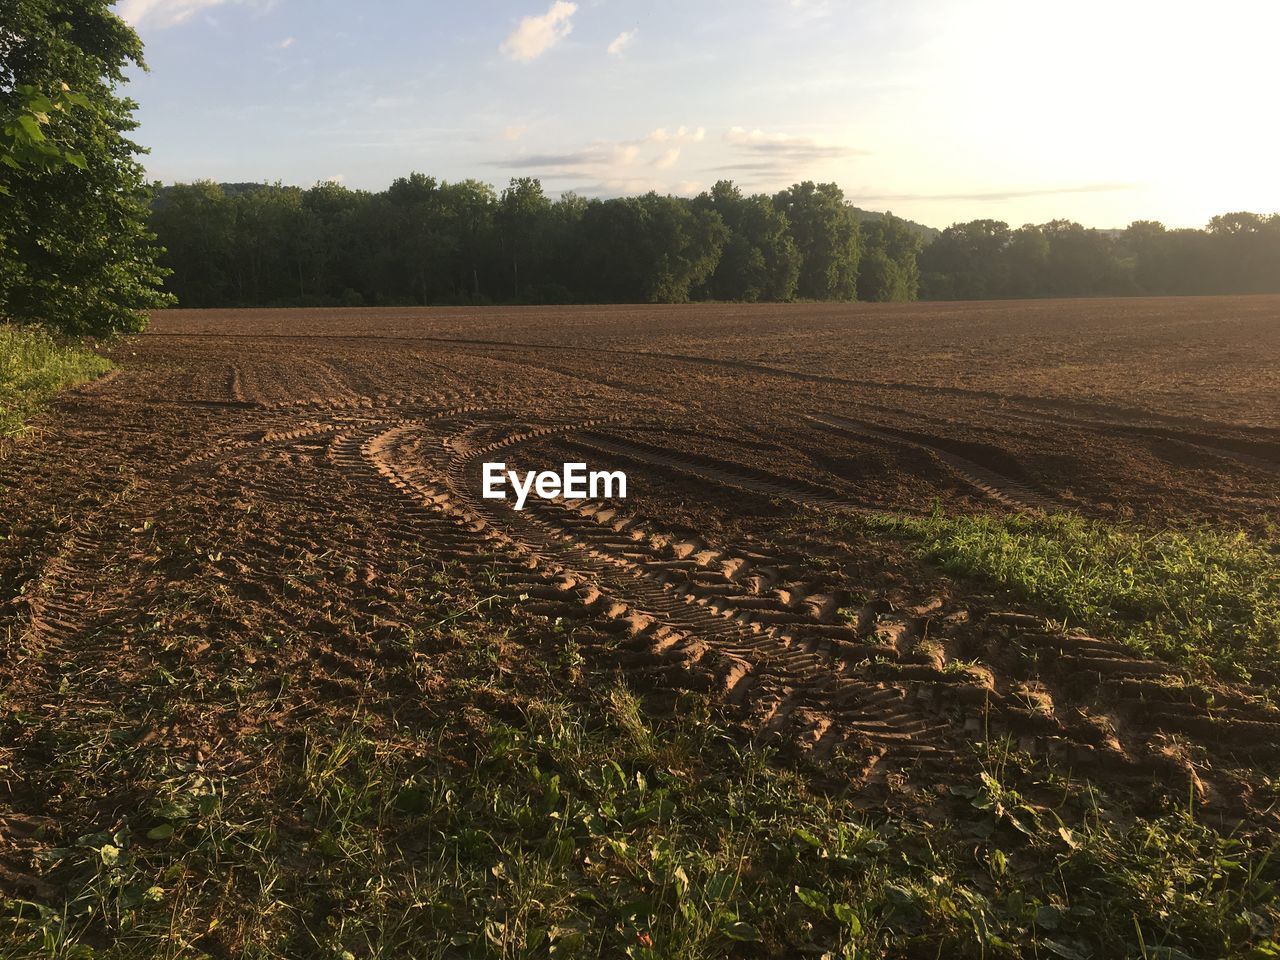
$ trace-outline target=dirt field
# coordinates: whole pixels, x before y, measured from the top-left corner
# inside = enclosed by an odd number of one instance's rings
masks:
[[[1153,524],[1204,522],[1262,530],[1280,508],[1280,298],[942,305],[198,312],[168,312],[116,355],[119,373],[62,398],[0,466],[5,709],[27,719],[7,732],[9,767],[51,761],[40,723],[69,724],[129,698],[156,669],[204,678],[249,663],[253,676],[237,709],[169,714],[152,698],[128,736],[220,770],[253,763],[239,744],[318,702],[359,703],[382,678],[436,571],[450,571],[558,630],[571,624],[593,669],[624,671],[658,706],[676,690],[708,690],[744,730],[816,760],[842,756],[870,807],[968,775],[973,738],[1001,733],[1091,779],[1185,799],[1189,787],[1223,819],[1262,816],[1255,795],[1277,759],[1280,717],[1251,687],[1188,680],[1173,666],[1135,657],[1117,644],[1052,630],[1033,612],[915,565],[883,544],[830,532],[821,520],[840,515],[1062,509]],[[531,501],[525,513],[480,497],[480,464],[498,459],[525,470],[576,460],[629,473],[631,498],[610,504]],[[49,794],[11,784],[11,825],[0,885],[32,884],[19,854],[58,808]]]

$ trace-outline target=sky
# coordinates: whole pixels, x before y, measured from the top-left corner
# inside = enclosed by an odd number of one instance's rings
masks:
[[[726,178],[750,192],[771,192],[799,180],[836,181],[854,204],[938,226],[982,217],[1019,224],[1065,218],[1101,228],[1154,218],[1172,226],[1202,226],[1212,215],[1233,210],[1280,212],[1280,125],[1274,120],[1280,81],[1272,46],[1280,31],[1279,0],[643,0],[120,0],[115,9],[143,36],[149,72],[135,71],[126,91],[139,103],[137,140],[152,150],[145,162],[152,180],[280,181],[305,186],[333,178],[352,188],[381,189],[414,169],[450,181],[475,177],[502,187],[511,177],[537,176],[552,196],[569,189],[590,197],[657,191],[691,196]]]

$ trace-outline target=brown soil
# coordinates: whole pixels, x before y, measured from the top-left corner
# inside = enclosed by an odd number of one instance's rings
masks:
[[[355,701],[375,678],[377,661],[422,600],[423,571],[450,569],[519,604],[523,613],[574,626],[594,666],[628,671],[656,702],[682,687],[713,691],[747,730],[817,758],[851,757],[870,804],[909,783],[934,786],[975,763],[969,741],[1004,733],[1082,776],[1186,799],[1189,784],[1207,808],[1228,819],[1245,814],[1280,751],[1280,716],[1245,687],[1207,686],[1105,641],[1057,632],[998,598],[960,587],[876,542],[823,535],[813,512],[1070,508],[1099,516],[1262,525],[1280,504],[1280,297],[937,305],[329,311],[171,312],[157,316],[149,333],[117,350],[119,374],[64,396],[0,465],[0,627],[9,770],[48,761],[40,726],[129,700],[132,677],[157,669],[215,672],[230,661],[255,663],[272,696],[244,714],[164,716],[164,704],[149,704],[131,737],[167,737],[202,762],[219,763],[245,730],[281,726],[305,698]],[[531,501],[524,514],[480,497],[480,464],[499,459],[528,470],[579,459],[629,472],[632,499],[610,504]],[[7,824],[55,815],[56,800],[9,785]]]

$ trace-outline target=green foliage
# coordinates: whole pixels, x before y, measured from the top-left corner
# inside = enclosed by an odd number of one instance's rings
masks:
[[[1011,590],[1072,625],[1122,641],[1139,651],[1193,667],[1210,668],[1230,676],[1246,676],[1259,669],[1271,676],[1280,653],[1280,554],[1275,543],[1237,532],[1197,529],[1151,533],[1138,528],[1086,519],[1076,515],[950,516],[937,513],[925,518],[886,516],[859,521],[909,536],[920,543],[925,555],[953,575],[978,578]]]
[[[588,202],[581,223],[581,255],[582,282],[590,299],[601,301],[644,302],[687,302],[694,287],[704,282],[716,268],[727,232],[716,211],[696,207],[677,198],[650,193],[645,196]]]
[[[1002,253],[1009,243],[1010,232],[1007,224],[991,220],[977,220],[950,226],[923,251],[920,260],[925,299],[985,299],[999,296],[1007,283],[1006,268]]]
[[[132,102],[116,94],[128,64],[141,64],[141,44],[132,30],[111,12],[107,0],[71,3],[60,0],[8,0],[4,22],[5,36],[0,48],[0,107],[4,133],[0,146],[0,314],[22,322],[41,322],[72,334],[104,334],[141,329],[146,310],[166,302],[157,290],[162,278],[145,224],[147,195],[135,145],[125,135],[135,127]]]
[[[799,183],[774,197],[745,195],[729,180],[691,200],[659,195],[588,201],[569,192],[553,201],[535,178],[515,179],[500,193],[479,181],[446,182],[415,172],[380,193],[352,191],[331,182],[304,189],[273,184],[186,184],[157,188],[149,222],[168,251],[163,263],[174,271],[167,286],[186,307],[376,305],[513,302],[530,303],[839,300],[890,301],[1115,294],[1280,291],[1280,218],[1237,213],[1214,219],[1208,231],[1166,231],[1160,224],[1138,223],[1121,234],[1087,229],[1067,220],[1017,228],[989,219],[953,225],[926,245],[924,229],[889,214],[872,215],[848,205],[836,184]]]
[[[1091,230],[1064,219],[1012,230],[1002,221],[982,220],[952,225],[924,249],[919,258],[922,296],[928,299],[980,299],[1010,297],[1280,293],[1280,214],[1233,213],[1214,218],[1205,230],[1168,230],[1158,222],[1137,221],[1121,232]]]
[[[697,208],[716,212],[726,227],[727,237],[717,266],[705,284],[705,293],[709,299],[777,302],[791,300],[796,292],[800,269],[800,254],[790,234],[788,220],[765,194],[745,197],[731,181],[719,181],[709,193],[702,194],[694,203]]]
[[[150,222],[167,251],[163,263],[173,271],[167,287],[188,307],[521,302],[683,302],[693,299],[784,301],[796,297],[802,262],[792,224],[773,199],[762,195],[746,197],[727,180],[694,200],[655,194],[606,200],[586,200],[571,193],[549,200],[537,179],[516,179],[500,194],[477,180],[449,183],[415,172],[381,193],[352,191],[328,182],[306,190],[279,185],[220,185],[204,182],[157,188]],[[850,300],[856,291],[857,216],[834,187],[827,184],[802,200],[811,260],[827,273],[832,294]],[[906,264],[896,294],[908,296],[914,271]],[[829,256],[818,249],[825,242],[844,246]]]
[[[780,192],[774,199],[774,204],[787,218],[792,238],[802,257],[796,293],[801,298],[819,300],[855,300],[861,251],[859,219],[844,199],[843,191],[834,183],[818,184],[807,180]]]
[[[197,574],[233,548],[217,530],[171,530],[160,515],[145,540],[157,571],[146,617],[106,628],[88,650],[70,651],[64,669],[9,711],[15,741],[36,743],[5,756],[27,808],[41,810],[41,829],[21,837],[33,878],[0,903],[0,953],[6,957],[505,958],[919,957],[990,958],[1264,957],[1274,948],[1280,866],[1265,813],[1242,822],[1229,838],[1171,808],[1154,817],[1150,783],[1107,793],[1002,741],[975,743],[933,789],[864,791],[866,753],[857,746],[818,768],[752,742],[698,693],[642,700],[615,672],[614,637],[573,621],[549,620],[489,593],[458,565],[431,566],[405,555],[414,612],[356,638],[354,617],[337,656],[332,636],[280,618],[274,636],[246,619],[226,617],[216,653],[203,657],[208,609],[226,610],[225,587]],[[315,584],[359,553],[328,550],[291,557],[291,573]],[[219,729],[216,745],[179,737]]]
[[[238,238],[236,229],[239,210],[226,200],[221,187],[211,182],[202,181],[166,190],[164,203],[157,205],[151,214],[150,228],[165,237],[165,261],[183,264],[183,269],[170,278],[169,285],[181,302],[198,305],[216,302],[231,277],[230,258],[223,255],[239,240],[247,241],[250,237],[266,239],[266,229],[256,229]],[[253,261],[252,253],[241,248],[247,260]],[[238,284],[241,279],[238,275],[233,278]]]
[[[10,438],[22,432],[26,420],[36,413],[43,402],[60,390],[92,379],[110,369],[111,363],[105,358],[83,348],[58,342],[50,335],[41,329],[0,325],[0,438]]]
[[[16,84],[11,94],[12,102],[5,111],[0,128],[0,165],[16,171],[31,171],[47,173],[67,163],[84,170],[86,163],[84,156],[73,151],[58,139],[55,120],[73,108],[90,109],[90,102],[83,95],[72,92],[64,82],[52,96],[47,96],[29,84]],[[10,188],[0,183],[0,194],[10,195]]]
[[[545,196],[540,181],[530,178],[518,178],[511,181],[509,187],[503,191],[498,204],[496,219],[504,251],[511,264],[513,298],[518,299],[520,295],[519,266],[521,258],[526,255],[540,253],[539,241],[550,207],[550,202]]]
[[[873,302],[907,301],[916,300],[919,284],[918,255],[922,246],[922,239],[919,233],[891,214],[884,217],[863,221],[861,226],[863,249],[857,282],[858,299]]]
[[[833,777],[811,778],[727,733],[702,699],[689,695],[669,719],[654,721],[628,687],[596,675],[570,679],[524,655],[474,614],[475,605],[448,614],[448,644],[493,672],[431,677],[441,708],[428,722],[394,723],[363,707],[326,715],[319,705],[262,744],[250,772],[214,772],[108,735],[128,722],[108,708],[48,734],[66,745],[54,755],[59,781],[90,794],[62,799],[58,817],[127,780],[137,806],[109,831],[63,829],[64,842],[39,854],[66,897],[11,901],[1,908],[10,956],[90,956],[89,943],[113,957],[153,957],[184,941],[258,957],[632,957],[644,960],[726,957],[1224,957],[1267,949],[1276,922],[1274,837],[1230,839],[1180,813],[1149,819],[1100,813],[1101,793],[1058,777],[998,743],[978,745],[972,778],[955,777],[928,818],[873,816]],[[187,696],[238,698],[214,681]],[[1031,791],[1056,797],[1052,808],[1032,804]]]

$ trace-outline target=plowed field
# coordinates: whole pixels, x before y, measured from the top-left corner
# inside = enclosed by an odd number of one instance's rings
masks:
[[[1138,656],[1117,642],[1049,625],[1040,612],[902,557],[900,549],[826,521],[881,512],[910,515],[1062,511],[1153,526],[1202,523],[1263,530],[1280,509],[1280,298],[937,305],[168,312],[116,353],[117,373],[61,398],[0,464],[0,628],[5,709],[24,720],[7,728],[9,770],[52,761],[37,730],[125,702],[157,665],[206,675],[248,661],[258,677],[238,709],[149,714],[128,737],[160,739],[201,765],[245,765],[236,743],[317,701],[357,703],[381,682],[397,640],[415,621],[430,574],[444,569],[550,629],[574,629],[590,670],[621,672],[659,708],[682,690],[708,691],[746,737],[777,742],[785,756],[840,762],[869,806],[972,776],[974,738],[1006,734],[1023,750],[1112,788],[1185,799],[1189,790],[1223,823],[1269,817],[1256,795],[1280,759],[1280,715],[1262,695],[1275,676],[1244,683],[1189,675],[1176,665]],[[607,503],[530,500],[525,512],[480,496],[482,463],[546,470],[571,460],[628,472],[631,497]],[[57,815],[57,799],[17,783],[0,802],[31,831]],[[33,883],[21,851],[41,845],[11,825],[0,883]]]

